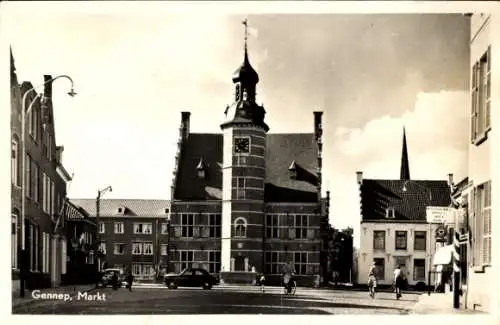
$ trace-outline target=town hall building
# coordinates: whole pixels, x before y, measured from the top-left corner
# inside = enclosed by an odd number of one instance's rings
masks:
[[[261,272],[272,278],[279,275],[284,262],[291,261],[294,265],[299,281],[308,282],[320,274],[320,252],[322,248],[320,229],[322,222],[321,175],[322,159],[322,112],[315,112],[310,115],[314,133],[270,133],[271,127],[265,121],[266,110],[256,102],[256,88],[259,78],[248,57],[246,36],[243,63],[233,74],[234,92],[233,104],[225,109],[225,119],[220,122],[221,133],[211,134],[190,132],[190,112],[182,112],[179,141],[171,190],[171,205],[170,224],[172,228],[169,252],[169,271],[180,271],[186,267],[202,267],[213,273],[220,273],[223,280],[227,282],[247,281],[256,275],[252,271]]]

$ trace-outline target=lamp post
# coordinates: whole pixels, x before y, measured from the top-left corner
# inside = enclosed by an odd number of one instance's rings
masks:
[[[430,297],[431,291],[431,275],[432,261],[431,246],[432,242],[431,237],[432,239],[432,233],[431,222],[428,222],[429,244],[429,256],[428,277],[427,282],[428,294]],[[428,197],[427,196],[428,201],[428,205],[432,205],[432,192],[428,188],[410,180],[406,180],[403,184],[402,188],[403,192],[407,192],[407,185],[411,182],[421,188],[427,191]]]
[[[38,93],[31,102],[27,110],[26,109],[26,102],[28,95],[34,92],[39,88],[60,78],[67,78],[71,83],[71,89],[67,94],[72,97],[76,95],[72,78],[66,75],[59,75],[53,78],[52,78],[37,86],[30,89],[25,92],[22,99],[21,120],[21,144],[22,164],[23,168],[21,178],[21,239],[20,262],[20,296],[25,297],[25,283],[28,264],[28,258],[26,249],[25,226],[26,196],[26,149],[25,132],[26,117],[31,113],[33,106],[37,99],[43,95]]]
[[[98,192],[96,200],[96,222],[97,226],[96,241],[96,246],[98,252],[100,249],[100,202],[101,198],[104,194],[108,192],[112,192],[112,188],[111,186],[107,186],[107,187],[101,190],[98,190]],[[97,254],[97,269],[98,273],[100,271],[101,263],[99,254]],[[97,279],[98,283],[99,279]]]

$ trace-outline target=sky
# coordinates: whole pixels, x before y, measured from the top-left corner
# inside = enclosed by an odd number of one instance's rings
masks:
[[[157,12],[153,10],[128,13],[45,12],[12,10],[3,23],[12,47],[19,80],[40,84],[44,74],[67,74],[73,78],[77,95],[74,99],[64,95],[69,88],[68,80],[60,79],[53,85],[57,145],[64,145],[63,161],[66,169],[75,176],[68,189],[71,198],[94,198],[98,190],[110,185],[114,188],[105,198],[146,198],[169,199],[172,173],[182,111],[191,111],[191,132],[219,132],[226,105],[231,104],[233,89],[231,75],[243,60],[243,18],[249,18],[249,58],[260,77],[257,102],[264,104],[271,133],[313,132],[313,110],[324,110],[324,133],[323,184],[331,193],[330,222],[337,228],[354,227],[356,237],[360,219],[356,171],[363,171],[365,178],[399,178],[403,125],[406,131],[412,179],[447,179],[447,173],[454,173],[456,181],[465,177],[468,140],[468,118],[466,113],[469,63],[469,26],[467,18],[459,14],[407,14],[241,15]]]

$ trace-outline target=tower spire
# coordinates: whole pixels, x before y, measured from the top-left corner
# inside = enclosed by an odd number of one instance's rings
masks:
[[[405,128],[404,126],[403,129],[403,140],[402,153],[401,162],[400,179],[403,180],[410,180],[409,162],[406,137]]]
[[[247,18],[244,19],[242,23],[245,27],[244,36],[244,59],[247,63],[248,61],[248,53],[247,49],[248,33],[248,23]]]

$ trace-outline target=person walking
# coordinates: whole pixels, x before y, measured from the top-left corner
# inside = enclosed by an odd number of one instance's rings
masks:
[[[131,271],[129,270],[126,278],[127,283],[127,287],[131,293],[132,290],[133,278],[134,278]]]
[[[394,283],[396,295],[396,298],[399,300],[401,297],[401,288],[403,284],[403,276],[400,265],[398,265],[395,270],[394,273]]]

